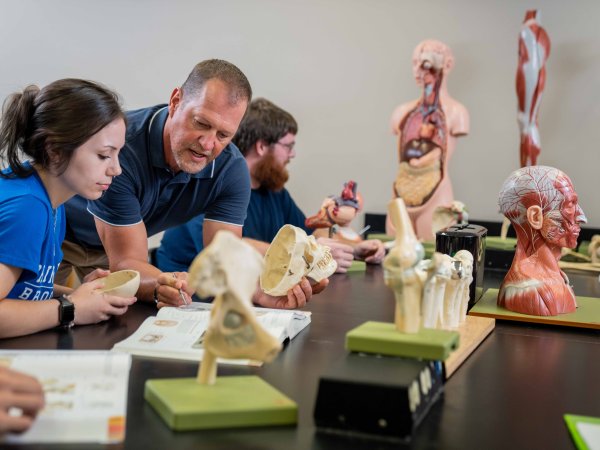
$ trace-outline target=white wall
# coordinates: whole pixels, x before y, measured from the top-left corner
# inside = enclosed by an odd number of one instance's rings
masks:
[[[456,67],[449,77],[449,93],[471,111],[471,135],[459,140],[450,168],[456,196],[467,204],[472,217],[497,221],[497,192],[506,175],[518,166],[518,135],[514,81],[517,61],[517,36],[526,8],[522,1],[346,0],[221,0],[217,1],[151,0],[143,1],[123,0],[0,0],[0,98],[32,82],[44,84],[61,77],[84,77],[100,81],[120,92],[128,109],[167,101],[172,88],[180,84],[194,64],[211,56],[231,60],[248,75],[256,95],[266,97],[293,113],[299,123],[298,156],[290,167],[292,174],[289,188],[306,214],[314,213],[325,195],[339,193],[344,180],[357,179],[369,212],[385,212],[396,170],[396,142],[388,130],[389,116],[396,105],[421,95],[411,76],[411,53],[416,44],[426,38],[436,38],[448,43],[455,53]],[[600,213],[596,196],[600,155],[597,136],[600,125],[600,34],[599,30],[600,2],[589,0],[566,3],[560,0],[530,2],[542,11],[542,21],[553,43],[547,67],[547,83],[540,114],[542,153],[538,163],[559,167],[571,176],[592,226],[600,227]]]

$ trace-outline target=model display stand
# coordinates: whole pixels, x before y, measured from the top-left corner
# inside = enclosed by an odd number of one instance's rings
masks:
[[[394,244],[394,237],[383,233],[371,233],[368,238],[377,239],[382,241],[387,249],[390,249]],[[421,241],[424,251],[424,258],[428,259],[432,257],[432,256],[435,251],[435,247],[436,245],[434,241]]]
[[[368,233],[368,237],[371,239],[378,239],[385,243],[386,242],[393,242],[395,238],[394,236],[386,234],[387,233]]]
[[[290,399],[256,376],[229,376],[217,378],[215,385],[200,385],[195,378],[163,379],[147,380],[143,397],[149,402],[171,429],[181,431],[204,429],[262,426],[287,425],[295,424],[297,419],[297,405]]]
[[[452,332],[442,333],[444,330],[421,329],[418,334],[405,334],[396,332],[392,324],[377,322],[368,322],[350,331],[346,336],[346,348],[351,351],[419,359],[442,361],[444,379],[448,379],[485,339],[493,330],[495,326],[495,318],[467,316],[466,320],[458,329],[459,336]]]
[[[369,321],[349,331],[346,335],[346,349],[350,351],[390,356],[395,356],[431,360],[444,360],[449,356],[450,352],[458,348],[459,333],[452,331],[422,328],[416,333],[400,333],[392,323]]]
[[[355,273],[362,273],[366,272],[366,262],[358,260],[354,260],[351,264],[347,271],[348,274]]]
[[[281,350],[281,343],[258,323],[251,306],[251,299],[263,266],[263,258],[255,249],[228,231],[219,231],[210,244],[193,261],[189,271],[188,282],[200,297],[215,296],[209,324],[202,342],[204,352],[196,380],[189,378],[147,380],[143,396],[173,430],[284,425],[296,423],[297,404],[256,376],[239,376],[217,377],[217,357],[236,359],[250,359],[267,362],[271,361]]]
[[[443,361],[444,378],[449,379],[460,366],[491,333],[495,327],[495,319],[486,317],[477,317],[468,315],[464,323],[459,328],[460,339],[458,348],[454,351]]]
[[[575,312],[551,316],[545,316],[531,315],[510,311],[503,307],[497,305],[499,289],[487,289],[480,301],[469,311],[469,315],[483,317],[514,321],[535,323],[564,326],[583,328],[600,329],[600,299],[591,297],[576,296],[576,301],[578,306]]]
[[[516,247],[517,239],[513,237],[508,237],[504,238],[500,236],[486,236],[486,249],[489,250],[489,249],[507,251],[514,253],[515,247]]]
[[[368,355],[351,354],[339,361],[327,372],[320,379],[314,413],[315,424],[322,431],[347,435],[351,437],[355,435],[365,435],[382,439],[397,440],[408,440],[416,428],[443,391],[442,373],[438,363],[430,361],[422,361],[390,357],[375,358]]]

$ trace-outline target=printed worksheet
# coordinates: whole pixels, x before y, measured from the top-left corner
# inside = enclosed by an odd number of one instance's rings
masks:
[[[46,405],[28,431],[19,435],[7,435],[4,442],[17,443],[116,443],[124,441],[125,434],[127,395],[131,356],[127,354],[119,354],[106,351],[36,351],[21,350],[17,351],[0,351],[0,364],[36,377],[43,384]],[[14,408],[8,413],[18,415],[20,411]]]

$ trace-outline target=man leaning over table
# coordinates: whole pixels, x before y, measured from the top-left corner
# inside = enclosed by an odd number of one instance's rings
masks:
[[[189,301],[192,290],[187,284],[187,272],[164,273],[148,262],[148,237],[169,228],[186,222],[198,214],[205,213],[206,221],[203,232],[203,241],[207,245],[219,230],[228,230],[241,237],[250,192],[249,177],[244,158],[231,142],[251,100],[251,87],[245,75],[234,65],[226,61],[214,59],[204,61],[196,65],[183,85],[174,89],[167,105],[160,105],[127,112],[128,121],[126,143],[120,155],[122,174],[114,179],[110,188],[102,198],[91,203],[78,196],[66,204],[67,232],[63,246],[64,258],[57,278],[65,279],[73,267],[80,278],[94,267],[108,267],[112,270],[132,269],[141,272],[141,282],[137,297],[142,300],[154,300],[158,306],[178,306]],[[253,300],[259,305],[278,308],[294,308],[304,306],[314,293],[318,293],[327,285],[327,281],[312,286],[304,279],[284,296],[272,297],[257,289]]]

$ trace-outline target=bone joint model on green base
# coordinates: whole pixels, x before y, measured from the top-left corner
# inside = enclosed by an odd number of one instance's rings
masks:
[[[281,343],[258,323],[251,307],[251,299],[263,266],[262,256],[251,246],[227,231],[219,231],[211,243],[194,260],[189,271],[188,282],[201,297],[215,296],[209,324],[203,340],[204,354],[196,378],[157,380],[147,380],[144,397],[172,429],[181,430],[267,425],[292,424],[296,422],[297,407],[294,402],[256,376],[229,377],[217,377],[217,357],[232,359],[250,359],[267,362],[271,361],[281,350]]]
[[[394,321],[397,331],[405,333],[418,333],[421,327],[429,328],[456,329],[465,320],[469,297],[469,286],[472,281],[473,257],[467,250],[461,250],[453,257],[435,252],[430,260],[423,260],[424,250],[413,230],[403,199],[398,198],[391,201],[389,205],[389,214],[397,233],[394,246],[383,261],[385,284],[393,290],[396,302],[395,317]]]

